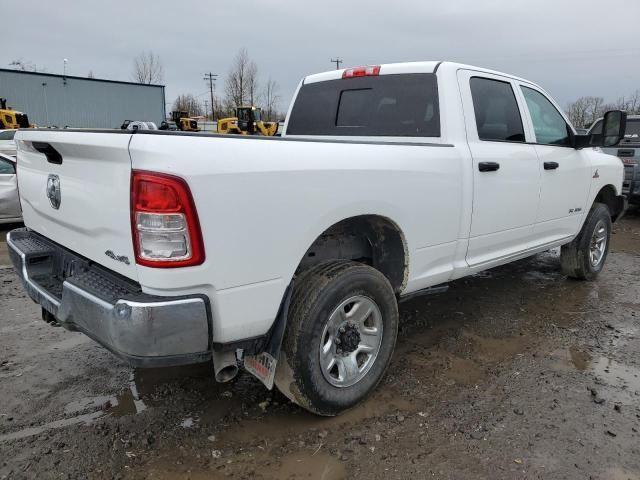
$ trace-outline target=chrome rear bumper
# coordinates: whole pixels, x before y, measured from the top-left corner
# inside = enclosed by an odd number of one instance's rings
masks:
[[[205,296],[163,297],[143,293],[137,284],[76,255],[33,231],[24,228],[8,232],[7,241],[10,258],[29,296],[65,328],[82,332],[134,366],[148,367],[178,365],[201,362],[211,359],[211,324],[209,302]]]

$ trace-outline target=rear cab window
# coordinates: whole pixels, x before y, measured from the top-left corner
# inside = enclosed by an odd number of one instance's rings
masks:
[[[419,137],[440,137],[440,118],[436,75],[431,73],[419,73],[417,74],[395,74],[331,80],[302,85],[291,111],[286,134],[291,135],[339,136]]]

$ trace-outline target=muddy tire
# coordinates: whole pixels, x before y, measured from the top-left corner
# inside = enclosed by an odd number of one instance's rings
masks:
[[[607,206],[600,203],[594,203],[578,236],[570,243],[561,247],[561,262],[563,273],[572,278],[582,280],[594,280],[603,268],[609,251],[611,228],[611,216]]]
[[[398,322],[397,301],[390,283],[384,275],[372,267],[356,262],[339,260],[321,263],[302,273],[295,281],[286,330],[275,379],[278,389],[292,401],[315,414],[331,416],[351,407],[366,398],[382,379],[393,353],[397,336]]]

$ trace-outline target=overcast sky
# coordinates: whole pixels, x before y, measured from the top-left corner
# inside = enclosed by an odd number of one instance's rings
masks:
[[[562,105],[582,95],[597,95],[612,100],[640,88],[640,45],[638,31],[640,0],[579,1],[569,0],[384,0],[350,1],[259,0],[223,1],[156,0],[150,1],[22,0],[2,2],[3,35],[0,50],[0,67],[7,68],[12,60],[24,59],[51,73],[62,73],[64,57],[69,60],[67,74],[85,76],[92,71],[96,77],[130,81],[133,59],[140,51],[152,50],[159,55],[164,66],[168,108],[178,94],[191,93],[205,100],[209,92],[202,75],[209,71],[220,74],[217,91],[222,94],[224,78],[238,49],[244,46],[257,64],[262,81],[270,76],[280,84],[281,108],[287,106],[298,82],[305,75],[335,68],[329,60],[339,55],[347,66],[418,60],[453,60],[497,69],[533,80],[551,92]]]

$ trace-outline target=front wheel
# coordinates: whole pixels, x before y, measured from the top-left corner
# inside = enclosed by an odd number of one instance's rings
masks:
[[[397,336],[398,322],[397,304],[393,289],[384,275],[374,268],[355,262],[338,260],[319,264],[302,273],[294,284],[288,323],[275,380],[277,387],[290,399],[307,410],[320,415],[334,415],[356,404],[368,396],[381,380],[392,356]]]
[[[595,203],[588,214],[587,218],[578,236],[570,243],[561,247],[561,261],[563,273],[572,278],[583,280],[594,280],[603,268],[609,251],[611,229],[612,227],[610,212],[606,205],[599,203]]]

